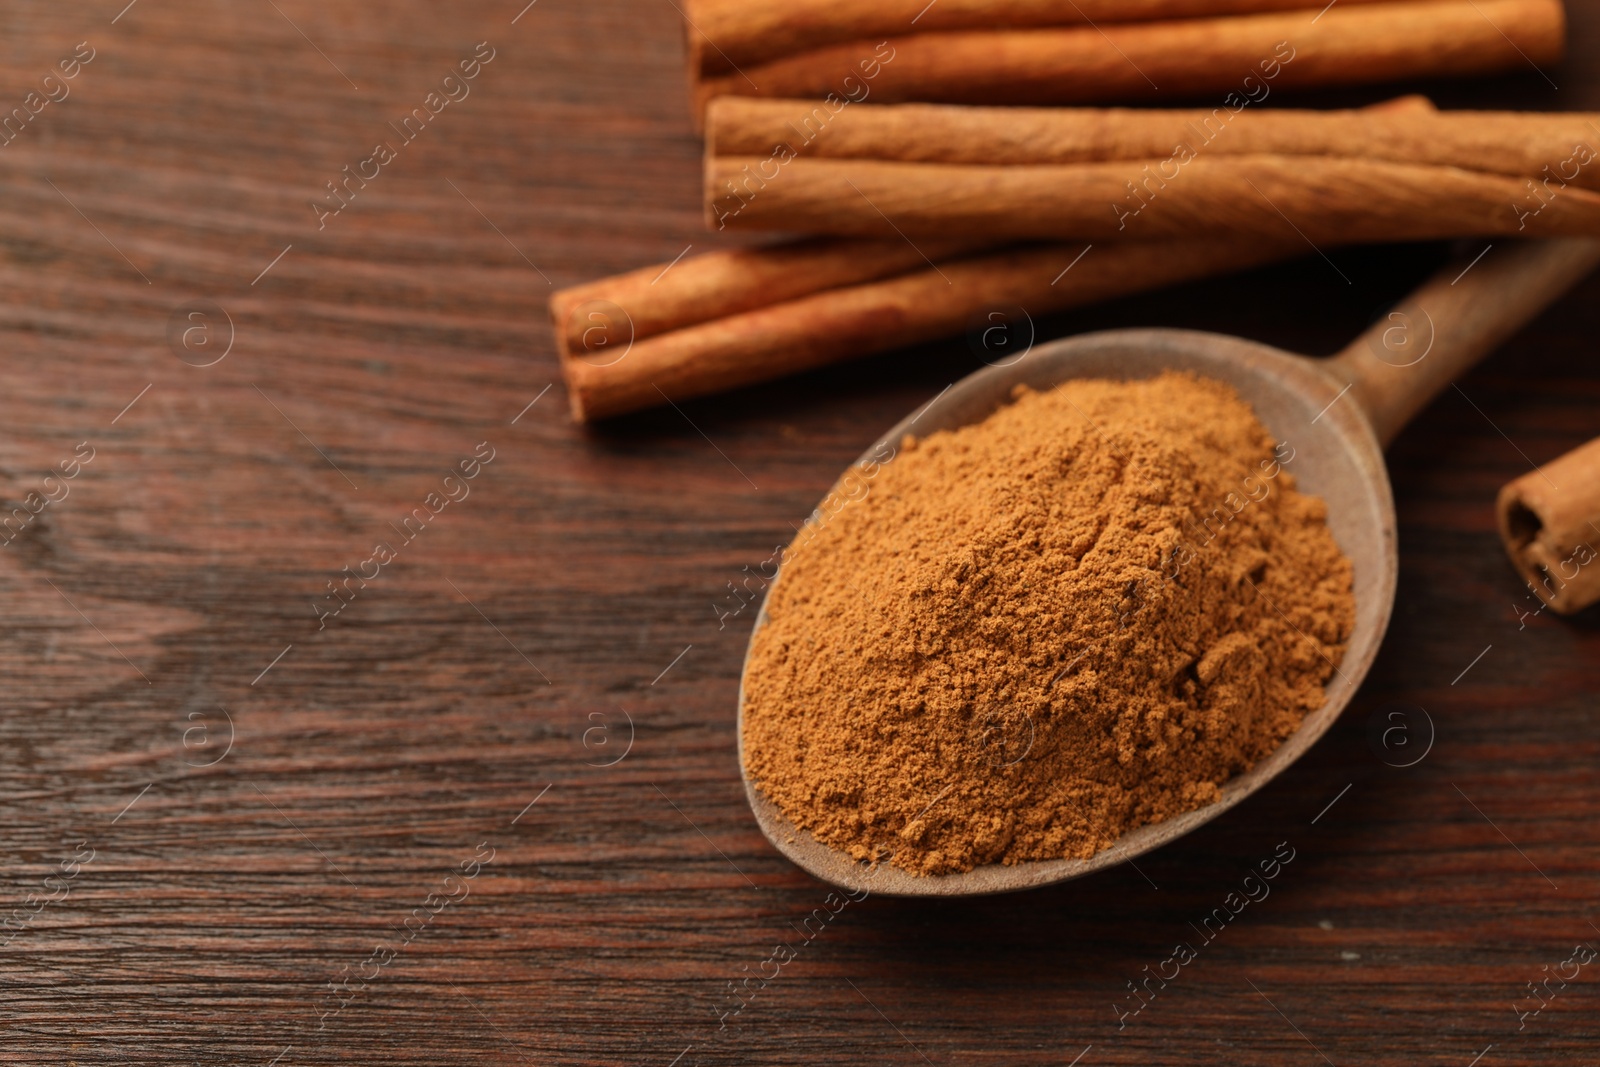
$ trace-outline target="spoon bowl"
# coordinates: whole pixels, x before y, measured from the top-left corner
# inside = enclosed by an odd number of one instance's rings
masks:
[[[1450,266],[1334,359],[1314,360],[1240,338],[1179,329],[1124,329],[1078,336],[1035,348],[1014,363],[973,373],[888,431],[857,462],[865,463],[908,434],[922,436],[979,422],[1008,402],[1017,384],[1044,391],[1073,379],[1144,380],[1171,369],[1221,381],[1235,389],[1275,439],[1294,448],[1284,466],[1294,474],[1300,491],[1323,498],[1332,537],[1354,568],[1355,625],[1342,660],[1326,687],[1326,698],[1276,750],[1222,786],[1220,798],[1204,807],[1132,830],[1093,857],[984,865],[967,872],[933,876],[911,874],[884,862],[870,867],[795,826],[744,771],[744,681],[739,694],[739,748],[747,797],[764,834],[791,860],[821,880],[851,890],[903,896],[954,896],[1012,891],[1065,881],[1131,860],[1200,827],[1239,803],[1289,767],[1329,729],[1354,696],[1378,651],[1394,602],[1398,565],[1395,511],[1383,457],[1383,447],[1428,399],[1600,263],[1600,242],[1560,240],[1514,247],[1493,264],[1483,264],[1469,286]],[[754,623],[757,632],[767,619],[765,602]]]
[[[1300,491],[1322,497],[1328,506],[1328,523],[1339,548],[1354,564],[1356,623],[1343,660],[1328,688],[1328,700],[1271,754],[1223,786],[1220,798],[1205,807],[1135,829],[1089,859],[1064,859],[978,867],[971,871],[932,877],[914,875],[883,863],[875,871],[790,825],[785,815],[746,777],[750,803],[769,838],[798,865],[831,884],[897,895],[947,895],[1006,891],[1078,877],[1137,856],[1216,818],[1292,763],[1332,725],[1349,701],[1377,651],[1393,602],[1397,565],[1394,509],[1381,449],[1368,423],[1352,404],[1332,404],[1342,387],[1308,360],[1262,345],[1221,335],[1181,330],[1131,329],[1088,334],[1035,348],[1017,363],[973,373],[924,410],[899,422],[857,462],[865,462],[910,432],[921,436],[978,422],[1009,402],[1013,388],[1019,384],[1043,391],[1075,378],[1142,379],[1175,369],[1226,382],[1238,391],[1276,440],[1291,444],[1295,457],[1284,467],[1296,476]],[[744,699],[741,685],[741,752]],[[755,626],[765,623],[765,604]]]

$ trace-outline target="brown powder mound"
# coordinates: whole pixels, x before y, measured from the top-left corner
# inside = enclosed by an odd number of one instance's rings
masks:
[[[1277,445],[1233,389],[1189,374],[1133,382],[1074,381],[1045,394],[1019,388],[1015,402],[978,424],[901,443],[900,455],[877,471],[866,494],[810,528],[770,594],[745,679],[743,742],[747,773],[793,822],[857,858],[928,875],[962,871],[981,864],[1092,856],[1132,829],[1213,803],[1221,785],[1272,751],[1317,707],[1353,627],[1352,571],[1326,527],[1324,503],[1294,490],[1292,446]]]

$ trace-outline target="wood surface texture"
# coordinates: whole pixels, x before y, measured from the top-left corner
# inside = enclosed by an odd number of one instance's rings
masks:
[[[1133,867],[1045,891],[980,900],[852,902],[808,942],[799,926],[828,893],[766,845],[745,803],[734,759],[734,699],[753,606],[728,618],[730,589],[785,542],[839,472],[876,434],[982,362],[961,338],[587,429],[569,423],[544,304],[552,288],[727,244],[702,230],[679,15],[670,1],[342,4],[14,0],[0,36],[0,114],[10,114],[83,40],[95,56],[0,152],[0,496],[31,519],[0,550],[0,920],[0,1062],[24,1064],[1043,1064],[1592,1063],[1600,1039],[1600,967],[1584,967],[1536,1016],[1527,985],[1556,972],[1600,926],[1600,631],[1594,615],[1539,614],[1498,546],[1492,505],[1500,484],[1600,433],[1600,281],[1592,279],[1427,409],[1391,450],[1403,563],[1396,617],[1374,671],[1342,721],[1300,764],[1247,804]],[[1347,251],[1038,322],[1039,338],[1125,324],[1214,328],[1321,355],[1338,350],[1443,258],[1430,247]],[[1446,105],[1600,109],[1600,5],[1574,4],[1567,67],[1454,86],[1392,86],[1283,102],[1360,104],[1420,87]],[[310,204],[348,164],[353,169],[484,40],[495,58],[321,230]],[[1281,841],[1296,851],[1270,888],[1207,944],[1193,931]],[[410,542],[394,530],[465,458],[494,454]],[[1130,982],[1158,969],[1183,940],[1198,956],[1119,1030]],[[363,565],[383,540],[396,554],[319,630],[330,582]],[[728,983],[756,974],[784,941],[798,951],[736,1017]],[[1370,745],[1370,722],[1410,730]]]

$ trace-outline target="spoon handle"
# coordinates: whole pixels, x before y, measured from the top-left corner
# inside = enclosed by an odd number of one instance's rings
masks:
[[[1324,366],[1335,378],[1346,384],[1385,447],[1428,401],[1600,265],[1600,241],[1589,239],[1551,239],[1491,248],[1475,262],[1464,260],[1448,265]]]

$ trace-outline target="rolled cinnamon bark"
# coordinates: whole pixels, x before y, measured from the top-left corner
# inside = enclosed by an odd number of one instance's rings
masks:
[[[823,289],[852,285],[925,267],[933,260],[997,243],[989,237],[976,240],[931,240],[915,246],[903,241],[819,239],[753,249],[713,251],[672,264],[660,264],[564,289],[552,295],[549,306],[561,354],[606,362],[620,346],[668,331],[787,300]]]
[[[1600,599],[1600,469],[1600,439],[1596,439],[1503,486],[1497,499],[1497,515],[1501,535],[1511,561],[1536,596],[1558,614],[1571,614]]]
[[[1410,0],[1279,13],[1055,29],[954,31],[860,40],[804,52],[702,80],[695,89],[696,117],[715,96],[812,97],[855,102],[919,101],[991,104],[1060,104],[1193,96],[1370,83],[1396,79],[1482,74],[1556,62],[1564,50],[1565,22],[1560,0]]]
[[[723,97],[712,102],[707,113],[707,157],[792,155],[798,157],[982,165],[1032,165],[1178,158],[1182,154],[1324,156],[1446,166],[1523,177],[1546,177],[1562,182],[1600,190],[1600,166],[1562,165],[1579,145],[1600,146],[1600,112],[1542,113],[1495,111],[1435,111],[1429,105],[1335,110],[1289,110],[1218,106],[1211,109],[1037,108],[910,104],[852,106],[834,113],[819,101]]]
[[[1307,8],[1307,0],[937,0],[880,0],[871,4],[855,0],[787,0],[782,4],[765,0],[688,0],[684,3],[692,69],[711,75],[832,44],[861,39],[900,36],[913,32],[1060,26],[1198,18]],[[1346,3],[1381,2],[1385,0],[1342,0]]]
[[[750,168],[771,161],[738,157],[712,159],[707,168],[707,194],[732,188],[735,194],[707,195],[708,224],[714,228],[768,229],[863,236],[974,236],[1105,240],[1177,237],[1298,234],[1311,244],[1434,239],[1473,235],[1600,236],[1600,193],[1574,186],[1556,187],[1505,175],[1377,160],[1310,156],[1206,154],[1186,159],[1007,167],[800,158],[788,161],[772,182],[752,181]]]
[[[1033,310],[1043,314],[1095,299],[1096,285],[1109,285],[1105,295],[1121,295],[1116,266],[1095,277],[1064,282],[1059,264],[1074,266],[1083,250],[1074,245],[1013,250],[975,258],[942,274],[927,267],[921,252],[935,259],[981,251],[952,241],[922,241],[917,248],[897,236],[892,242],[822,239],[728,252],[711,252],[558,291],[550,302],[562,364],[571,384],[574,411],[616,414],[661,402],[661,395],[640,386],[659,373],[684,397],[786,375],[791,353],[804,353],[807,367],[933,338],[968,316],[995,309],[1000,300],[1027,297]],[[1253,252],[1224,241],[1213,260],[1198,259],[1192,246],[1158,262],[1156,270],[1242,269]],[[1371,105],[1364,111],[1403,114],[1434,111],[1426,96],[1408,95]],[[773,305],[773,313],[694,332],[683,328]],[[875,323],[882,318],[895,322],[897,333],[872,328],[838,331],[841,323]],[[668,343],[629,347],[654,335],[681,332]],[[1147,248],[1115,254],[1114,261],[1160,255]],[[860,284],[899,274],[908,276],[875,288]],[[1154,277],[1152,286],[1180,280],[1177,275]],[[1099,272],[1098,252],[1095,261],[1082,264]],[[821,293],[813,303],[798,298]],[[1047,272],[1053,284],[1041,286]]]
[[[580,422],[605,418],[664,403],[738,387],[827,364],[938,338],[968,328],[976,315],[1019,306],[1031,317],[1200,277],[1242,269],[1297,255],[1304,245],[1280,239],[1129,243],[1086,250],[1080,245],[1050,245],[968,257],[882,281],[830,290],[636,341],[623,354],[608,361],[563,358],[573,416]]]

